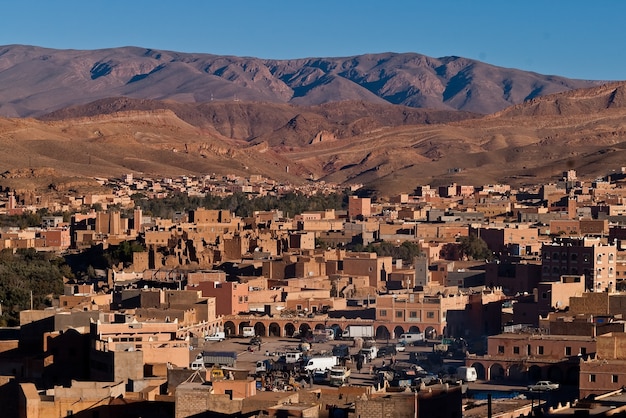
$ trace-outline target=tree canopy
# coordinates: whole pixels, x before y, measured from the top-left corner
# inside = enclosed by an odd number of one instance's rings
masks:
[[[34,309],[42,309],[51,305],[52,298],[60,295],[63,291],[63,277],[72,278],[72,271],[62,258],[48,253],[38,252],[33,249],[18,250],[14,255],[11,249],[0,251],[0,301],[2,308],[2,314],[0,318],[0,325],[9,326],[15,326],[19,324],[19,311],[30,308],[30,292],[32,291]]]
[[[287,216],[291,216],[308,211],[319,211],[327,209],[342,209],[347,207],[347,193],[318,194],[310,196],[293,192],[280,197],[274,196],[260,196],[252,197],[244,193],[235,193],[229,196],[222,198],[210,195],[204,197],[190,196],[182,193],[176,194],[160,199],[148,199],[142,194],[138,193],[132,196],[136,205],[140,206],[146,214],[163,218],[172,218],[174,213],[194,210],[198,208],[230,210],[238,216],[245,217],[250,216],[256,211],[267,211],[275,209],[280,210]]]

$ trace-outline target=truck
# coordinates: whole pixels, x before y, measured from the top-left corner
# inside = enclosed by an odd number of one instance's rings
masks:
[[[340,358],[349,358],[350,356],[349,346],[345,344],[341,344],[333,346],[332,350],[332,354],[337,357]]]
[[[374,338],[374,327],[371,325],[348,325],[346,329],[342,332],[342,338],[348,339],[361,338]]]
[[[249,337],[253,337],[255,336],[255,332],[254,327],[246,326],[242,328],[242,335],[244,338]]]
[[[288,363],[280,361],[276,361],[268,359],[264,360],[258,361],[256,363],[255,371],[257,374],[276,371],[283,372],[299,371],[301,363]]]
[[[204,363],[205,367],[216,365],[234,367],[236,363],[237,356],[237,352],[229,351],[202,351],[202,359]]]
[[[401,334],[398,340],[399,343],[403,343],[405,345],[413,345],[421,343],[425,341],[425,333],[421,332],[423,333],[407,333]]]
[[[311,339],[312,337],[312,342],[322,343],[330,340],[334,340],[334,329],[330,328],[325,328],[327,329],[314,329],[313,332]]]
[[[329,370],[338,365],[338,358],[335,356],[329,356],[327,357],[319,357],[309,358],[306,362],[305,367],[304,365],[304,370],[308,372],[318,370]]]
[[[349,383],[350,376],[351,372],[350,368],[339,366],[335,366],[330,369],[329,376],[329,384],[332,386],[341,386]]]
[[[458,379],[463,381],[464,382],[473,382],[477,380],[477,372],[475,368],[473,367],[462,366],[457,369],[457,373],[456,375]]]
[[[301,352],[287,352],[280,356],[279,361],[281,361],[287,363],[296,363],[303,360],[303,353]]]
[[[365,357],[368,362],[372,361],[372,360],[377,358],[378,352],[378,348],[374,345],[371,346],[362,348],[359,353]]]

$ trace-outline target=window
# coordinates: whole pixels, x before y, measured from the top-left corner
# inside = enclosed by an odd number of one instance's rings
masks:
[[[618,375],[612,375],[612,383],[618,383]]]
[[[596,375],[594,374],[590,374],[589,377],[589,382],[596,382]]]
[[[548,297],[547,292],[542,292],[542,299],[547,299]]]
[[[514,346],[513,349],[513,353],[516,354],[520,354],[520,347],[516,346]]]
[[[565,355],[567,356],[571,356],[572,351],[571,347],[565,347]]]
[[[403,311],[396,311],[395,315],[397,319],[398,318],[402,318],[403,316]]]
[[[411,318],[417,318],[417,312],[415,311],[410,311],[409,316]]]
[[[432,311],[428,312],[427,313],[427,318],[432,319],[434,318],[434,312]]]
[[[581,355],[586,355],[586,347],[581,347],[580,352]]]
[[[296,308],[298,310],[302,310],[302,305],[297,305]]]
[[[537,348],[537,352],[539,355],[543,355],[544,353],[544,347],[542,346],[538,346]]]
[[[387,316],[387,311],[385,310],[380,310],[380,316]]]
[[[500,345],[498,347],[498,354],[504,354],[504,346]]]

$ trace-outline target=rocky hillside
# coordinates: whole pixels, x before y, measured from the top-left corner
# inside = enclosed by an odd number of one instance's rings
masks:
[[[595,81],[575,80],[498,67],[461,57],[433,58],[413,53],[386,53],[337,58],[317,58],[286,60],[271,60],[256,58],[184,53],[129,47],[87,51],[46,49],[32,46],[11,45],[0,47],[0,115],[11,117],[37,116],[77,104],[84,104],[105,98],[124,96],[139,99],[154,99],[190,103],[217,101],[261,102],[307,106],[343,101],[359,101],[376,104],[390,104],[442,110],[461,110],[475,113],[488,114],[543,95],[598,85]]]
[[[6,150],[0,164],[1,186],[27,189],[68,191],[80,188],[80,179],[117,176],[130,172],[143,176],[154,176],[215,173],[258,174],[280,181],[303,182],[313,179],[346,184],[360,183],[389,195],[403,191],[410,192],[418,185],[456,183],[478,185],[505,181],[514,185],[535,184],[556,180],[566,169],[575,168],[581,177],[588,180],[620,170],[626,160],[626,116],[625,83],[614,84],[541,97],[492,115],[477,118],[474,114],[448,122],[439,122],[438,118],[450,118],[443,112],[429,112],[397,106],[383,106],[360,102],[351,102],[309,107],[244,103],[214,104],[176,104],[124,99],[104,101],[55,113],[44,120],[26,119],[0,119],[0,148]],[[385,126],[380,120],[396,121]]]

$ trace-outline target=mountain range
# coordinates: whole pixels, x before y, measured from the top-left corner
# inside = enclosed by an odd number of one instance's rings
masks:
[[[280,61],[169,52],[130,48],[94,51],[63,51],[21,46],[0,47],[0,110],[12,118],[0,118],[0,149],[5,150],[0,166],[0,185],[29,193],[70,193],[94,186],[93,177],[113,177],[130,172],[146,176],[198,175],[211,173],[260,174],[272,179],[296,183],[317,180],[346,184],[363,184],[386,195],[412,191],[417,185],[456,183],[476,185],[503,182],[520,185],[553,181],[565,170],[575,168],[583,178],[592,179],[619,169],[626,159],[626,84],[575,80],[500,68],[458,57],[435,59],[415,54],[382,54],[345,58]]]
[[[414,53],[382,53],[339,58],[317,58],[282,60],[186,53],[131,47],[94,50],[57,50],[31,46],[12,45],[0,47],[0,115],[11,117],[37,116],[66,107],[112,97],[166,100],[187,103],[200,103],[214,101],[235,101],[277,103],[308,106],[341,101],[362,101],[377,104],[391,104],[440,110],[459,110],[483,114],[489,114],[542,95],[598,85],[598,81],[575,80],[498,67],[462,57],[433,58]]]

